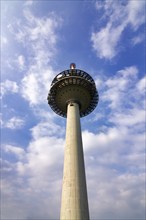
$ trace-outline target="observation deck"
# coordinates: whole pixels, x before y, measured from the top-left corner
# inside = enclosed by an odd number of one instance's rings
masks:
[[[99,97],[94,80],[93,79],[89,74],[82,70],[78,69],[75,68],[75,64],[71,64],[70,66],[71,68],[67,70],[65,70],[60,73],[53,79],[49,93],[47,99],[48,99],[48,103],[54,112],[59,115],[63,117],[67,117],[67,105],[70,103],[75,102],[79,104],[80,112],[80,117],[83,117],[87,115],[93,111],[98,103]]]

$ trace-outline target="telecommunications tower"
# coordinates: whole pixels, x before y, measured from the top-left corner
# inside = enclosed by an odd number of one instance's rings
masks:
[[[62,195],[60,220],[89,220],[89,214],[87,193],[85,172],[83,151],[81,131],[80,121],[80,117],[84,117],[90,113],[94,110],[98,102],[98,92],[96,89],[95,82],[89,74],[82,70],[77,69],[74,63],[70,64],[70,69],[63,71],[56,76],[52,82],[50,90],[48,96],[48,103],[54,112],[63,117],[67,117],[66,134],[66,139],[64,161],[64,169],[63,178]]]

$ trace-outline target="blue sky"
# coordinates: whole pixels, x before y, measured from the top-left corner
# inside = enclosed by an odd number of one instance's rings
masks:
[[[68,69],[71,62],[75,62],[77,67],[86,71],[94,78],[99,94],[99,102],[97,108],[89,115],[81,119],[87,182],[90,216],[91,220],[96,219],[110,219],[139,220],[145,218],[145,129],[144,125],[145,119],[145,59],[145,32],[144,28],[145,22],[145,2],[141,0],[123,1],[114,0],[112,1],[1,1],[1,105],[1,159],[2,163],[1,182],[2,188],[1,205],[2,211],[1,216],[3,220],[10,219],[28,220],[33,219],[59,219],[63,170],[63,165],[66,119],[60,117],[53,113],[47,103],[47,96],[51,82],[55,76],[64,69]]]

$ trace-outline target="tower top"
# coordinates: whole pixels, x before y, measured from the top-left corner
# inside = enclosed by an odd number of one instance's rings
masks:
[[[79,104],[80,110],[80,117],[83,117],[89,114],[89,113],[93,111],[98,103],[99,97],[94,80],[93,79],[89,74],[82,70],[78,69],[76,69],[76,67],[75,63],[71,63],[70,65],[70,69],[66,70],[65,70],[60,73],[53,79],[50,90],[48,96],[48,103],[54,112],[63,117],[66,117],[67,111],[67,107],[68,103],[73,102],[75,102]]]
[[[76,68],[76,64],[75,63],[71,63],[70,65],[70,69],[75,69]]]

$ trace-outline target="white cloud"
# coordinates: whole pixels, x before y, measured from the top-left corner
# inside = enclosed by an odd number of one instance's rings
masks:
[[[96,80],[95,78],[95,83],[97,88],[99,89],[102,85],[103,82],[101,78],[100,80],[99,76]]]
[[[15,36],[18,41],[22,42],[25,46],[29,46],[31,50],[32,50],[36,57],[41,55],[40,54],[44,52],[45,52],[46,57],[48,57],[48,61],[50,56],[51,58],[53,53],[54,54],[56,48],[55,47],[57,39],[57,36],[56,31],[59,27],[61,25],[62,21],[58,16],[53,13],[51,13],[46,17],[38,18],[40,17],[35,17],[30,10],[26,9],[24,11],[24,16],[26,20],[25,25],[21,26],[21,22],[19,21],[17,22],[17,26],[15,27],[16,31]],[[46,49],[49,47],[49,50]]]
[[[58,125],[50,120],[48,121],[43,121],[39,123],[34,127],[31,130],[33,138],[36,140],[40,137],[49,136],[60,136],[58,137],[62,136],[63,133],[64,135],[64,131],[63,131],[61,126]]]
[[[6,153],[13,154],[21,160],[22,160],[25,155],[25,153],[24,149],[16,146],[10,145],[3,145],[3,151]]]
[[[144,95],[146,92],[146,76],[144,76],[137,84],[137,88],[140,93]]]
[[[137,76],[138,70],[136,66],[129,66],[131,67],[126,67],[123,69],[118,71],[119,75],[120,73],[122,77],[123,75],[124,79],[126,77],[132,78],[130,77],[134,78],[133,77],[135,78]]]
[[[20,149],[9,146],[7,146],[6,151],[13,153],[11,154],[23,155],[23,161],[22,159],[15,163],[15,165],[8,170],[11,164],[3,164],[3,170],[8,174],[9,172],[9,180],[7,177],[3,176],[4,183],[2,193],[2,214],[3,218],[11,218],[15,219],[19,217],[26,219],[42,219],[46,218],[53,219],[59,218],[60,203],[61,195],[61,189],[63,162],[63,153],[64,139],[58,139],[54,136],[55,137],[49,137],[45,136],[31,141],[26,152],[22,152]],[[36,212],[32,211],[32,207],[37,207]],[[11,177],[11,172],[13,174]],[[7,170],[4,168],[7,167]],[[13,212],[11,212],[13,208]]]
[[[61,24],[63,20],[59,16],[54,13],[49,13],[48,17],[44,17],[40,18],[33,15],[31,11],[24,9],[24,17],[26,21],[25,25],[21,25],[21,21],[17,22],[13,31],[18,42],[22,43],[27,50],[29,50],[29,55],[30,53],[32,57],[28,56],[28,61],[29,63],[27,72],[22,80],[21,89],[21,93],[24,98],[29,101],[30,105],[37,105],[43,103],[41,102],[46,102],[47,93],[52,79],[55,74],[50,64],[52,60],[53,63],[53,58],[57,51],[56,48],[57,42],[59,38],[57,35],[57,31]],[[24,68],[25,61],[21,54],[18,58],[19,63],[21,68]]]
[[[47,96],[51,82],[52,78],[52,75],[54,71],[48,66],[48,69],[45,69],[43,66],[42,69],[36,68],[38,67],[36,63],[36,66],[31,67],[26,76],[23,78],[22,83],[22,87],[21,89],[22,95],[25,99],[29,101],[30,105],[36,105],[44,103],[48,102],[47,101]]]
[[[126,173],[120,176],[116,171],[109,169],[98,167],[92,171],[92,166],[90,172],[91,176],[89,176],[89,185],[90,193],[91,197],[89,197],[90,211],[91,215],[91,219],[96,219],[98,214],[98,218],[103,219],[109,219],[109,216],[112,216],[112,219],[139,219],[144,218],[144,207],[145,205],[143,192],[144,188],[144,175],[142,174],[138,175]]]
[[[29,146],[28,151],[27,157],[28,163],[24,165],[26,167],[26,171],[27,173],[27,169],[31,172],[31,176],[33,174],[35,178],[39,178],[35,175],[38,174],[39,176],[43,176],[49,172],[50,169],[51,171],[51,167],[57,166],[57,167],[61,165],[63,161],[63,157],[59,162],[60,156],[64,155],[63,154],[63,147],[64,143],[63,139],[56,139],[56,141],[54,137],[48,137],[50,138],[45,137],[41,137],[36,140],[32,141]],[[41,163],[41,167],[40,165]]]
[[[97,53],[97,57],[98,55],[101,59],[102,58],[112,59],[117,53],[118,52],[117,43],[120,37],[122,30],[123,32],[123,28],[124,27],[120,26],[117,28],[111,28],[111,25],[107,25],[106,27],[102,29],[98,32],[96,33],[92,33],[91,40],[93,43],[93,47]]]
[[[23,54],[16,55],[14,60],[10,60],[9,63],[10,67],[17,66],[21,70],[26,69],[26,72],[21,82],[20,87],[20,94],[32,105],[37,105],[43,103],[41,102],[46,102],[47,95],[48,93],[48,89],[52,80],[53,76],[55,76],[55,72],[52,67],[52,63],[54,63],[53,59],[57,52],[57,43],[59,39],[58,30],[62,24],[62,20],[59,16],[52,12],[47,15],[49,16],[42,17],[38,17],[34,15],[31,11],[29,7],[24,7],[23,12],[25,22],[19,19],[14,22],[9,24],[8,28],[15,38],[16,42],[21,44],[24,48],[26,53],[25,58]],[[25,59],[27,55],[27,62]],[[27,69],[25,68],[27,63]]]
[[[127,5],[127,10],[128,14],[127,12],[128,17],[127,22],[129,22],[132,26],[132,27],[134,30],[135,32],[139,27],[139,26],[145,22],[145,9],[144,11],[145,5],[145,1],[129,1]]]
[[[145,107],[143,102],[145,85],[145,77],[139,80],[138,79],[138,70],[135,66],[131,66],[117,72],[117,75],[102,81],[105,83],[100,83],[100,111],[97,112],[102,112],[102,116],[97,114],[97,119],[95,114],[94,120],[98,120],[96,121],[102,120],[102,127],[105,123],[105,127],[106,128],[98,127],[98,133],[94,134],[88,131],[83,131],[83,139],[85,148],[85,152],[90,152],[90,156],[93,162],[97,156],[97,162],[103,164],[107,163],[108,165],[113,163],[127,164],[129,160],[126,156],[126,152],[128,152],[127,155],[131,155],[135,160],[139,157],[141,158],[141,162],[139,163],[139,167],[143,167],[144,160],[143,161],[142,156],[144,158],[144,149],[145,143],[144,139],[145,135],[144,133],[145,127]],[[136,161],[130,165],[136,169],[136,163],[138,167],[138,164]],[[111,123],[111,128],[106,125],[107,123]],[[97,151],[97,154],[94,152]]]
[[[2,96],[3,96],[8,93],[17,93],[19,91],[19,87],[15,81],[5,80],[7,81],[2,82],[1,85],[1,92]]]
[[[25,0],[27,1],[23,4],[26,6],[30,6],[35,2],[32,0]]]
[[[2,47],[7,44],[8,44],[8,40],[5,36],[1,36],[1,47]]]
[[[133,94],[135,85],[136,83],[138,72],[138,71],[137,67],[133,66],[129,66],[131,67],[126,67],[125,69],[121,70],[118,71],[116,75],[112,78],[107,79],[104,84],[107,88],[103,91],[102,95],[101,100],[109,102],[109,104],[110,108],[115,109],[117,109],[121,107],[121,105],[127,105],[127,101],[128,103],[129,101],[129,105],[132,104],[129,100],[132,100],[128,98],[128,97],[136,95],[137,94]],[[132,93],[129,92],[131,91]]]
[[[19,129],[23,127],[25,122],[24,119],[23,119],[19,117],[13,116],[15,117],[13,117],[10,119],[6,121],[2,121],[2,126],[6,128],[13,129]]]
[[[122,36],[124,30],[129,26],[131,27],[131,28],[134,32],[144,23],[145,19],[144,10],[145,2],[143,1],[129,1],[125,4],[119,1],[106,1],[102,2],[97,0],[96,5],[96,9],[99,10],[104,10],[104,13],[102,18],[101,16],[101,22],[103,22],[102,20],[106,20],[106,24],[104,28],[103,26],[99,31],[96,31],[92,32],[91,37],[91,42],[92,40],[94,50],[95,50],[98,57],[107,59],[111,59],[116,56],[120,49],[119,43]]]
[[[17,62],[18,60],[18,65],[21,70],[23,70],[25,67],[25,57],[23,55],[19,55],[18,58]]]
[[[132,45],[134,45],[134,46],[142,42],[143,42],[144,38],[144,34],[139,34],[141,35],[135,36],[132,40]]]
[[[19,74],[26,69],[26,62],[25,57],[21,54],[18,55],[16,54],[11,57],[4,58],[4,57],[3,55],[4,62],[3,60],[5,67],[7,67],[10,71],[13,70],[11,71],[16,71],[16,73],[20,73]],[[16,70],[17,68],[17,72]],[[4,73],[4,70],[3,71]]]
[[[121,114],[117,113],[112,120],[112,117],[110,120],[116,124],[118,125],[118,124],[126,126],[136,126],[140,123],[143,123],[144,125],[145,121],[145,110],[144,110],[140,108],[141,109],[133,109],[129,111],[127,109],[127,113],[126,115],[124,111],[123,115],[121,112]]]
[[[89,194],[89,203],[91,211],[91,218],[95,219],[97,216],[97,212],[99,218],[108,218],[112,215],[112,219],[118,219],[119,217],[125,219],[129,218],[136,219],[144,218],[145,203],[144,196],[145,182],[144,178],[145,166],[145,109],[144,105],[142,105],[144,96],[145,84],[145,77],[138,80],[138,70],[135,66],[131,66],[117,72],[117,75],[102,81],[100,77],[100,105],[103,106],[101,111],[105,119],[103,119],[102,123],[112,122],[112,128],[106,127],[103,132],[98,126],[99,132],[94,134],[86,130],[83,133],[83,139],[85,152],[87,179]],[[105,101],[110,101],[106,106],[104,105]],[[104,108],[106,112],[106,118],[104,115]],[[111,206],[114,201],[115,207]],[[112,98],[116,96],[116,99]]]

